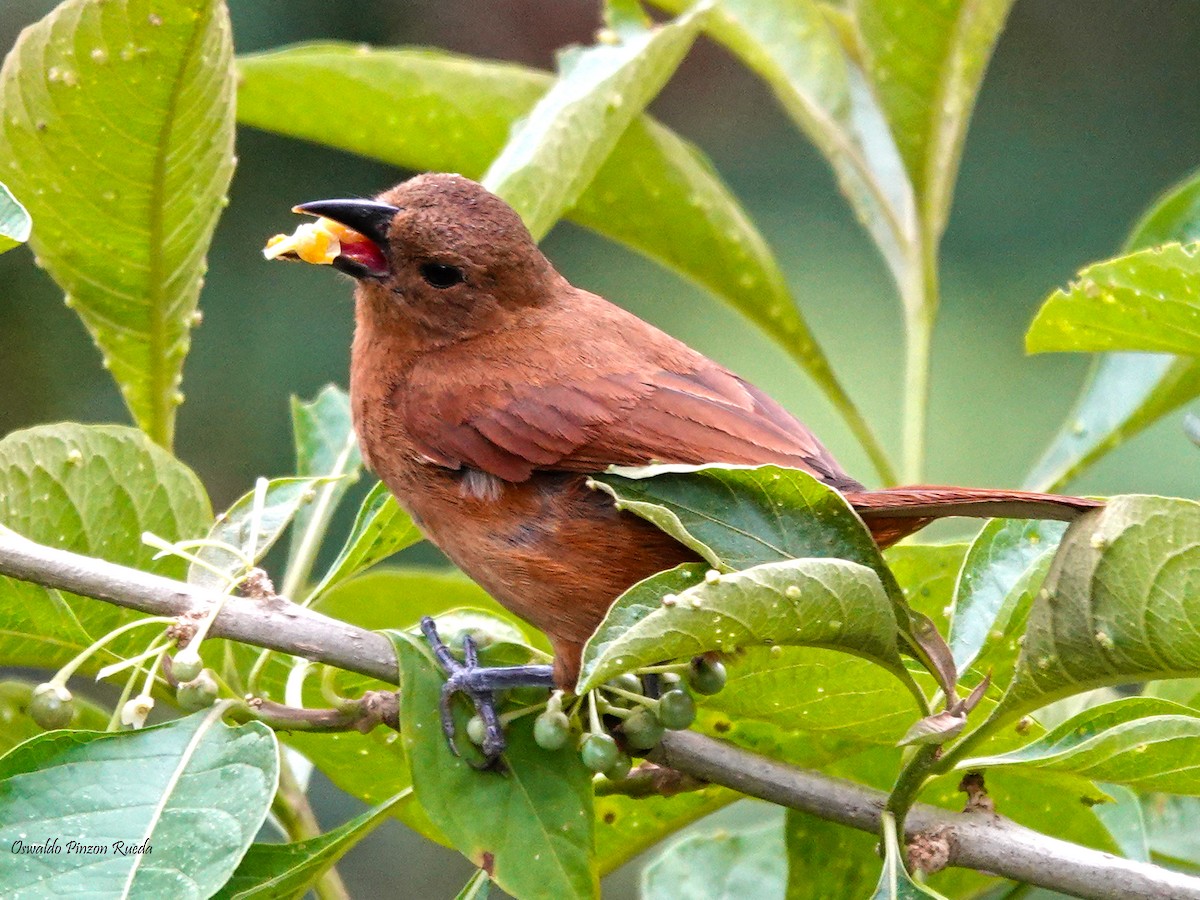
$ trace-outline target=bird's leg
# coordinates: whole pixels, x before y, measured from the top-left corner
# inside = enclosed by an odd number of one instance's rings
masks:
[[[420,626],[440,665],[449,677],[442,688],[440,700],[441,723],[448,743],[454,755],[460,755],[454,739],[455,728],[451,708],[451,700],[456,693],[463,693],[469,697],[484,724],[485,734],[481,749],[486,759],[485,767],[489,767],[497,761],[506,744],[502,725],[496,711],[495,692],[519,687],[554,687],[553,667],[549,665],[532,665],[486,668],[479,666],[476,646],[470,636],[463,636],[464,662],[460,664],[440,636],[433,619],[427,616],[422,618]]]

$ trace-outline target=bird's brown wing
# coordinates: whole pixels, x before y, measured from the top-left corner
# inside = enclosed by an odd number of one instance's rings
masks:
[[[660,463],[776,464],[805,469],[829,484],[851,490],[862,486],[847,476],[814,436],[771,398],[712,361],[637,320],[624,319],[585,343],[587,356],[562,359],[524,343],[520,355],[508,353],[504,341],[449,349],[412,372],[395,404],[419,450],[434,463],[452,468],[471,467],[509,481],[525,481],[536,470],[599,472],[609,466]],[[459,384],[444,377],[447,371],[471,371],[472,385]],[[654,342],[629,333],[629,328],[654,330]],[[462,366],[455,354],[469,354],[471,365]],[[541,347],[572,346],[545,339]],[[645,358],[645,347],[655,347],[653,358]]]

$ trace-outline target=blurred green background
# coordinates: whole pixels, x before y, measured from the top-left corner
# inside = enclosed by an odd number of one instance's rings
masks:
[[[1200,5],[1193,0],[1019,0],[988,73],[969,137],[943,256],[943,306],[936,341],[927,481],[1010,486],[1019,483],[1068,412],[1088,362],[1081,356],[1024,357],[1022,332],[1041,300],[1085,263],[1111,255],[1152,197],[1200,164]],[[286,474],[292,461],[287,395],[312,396],[325,382],[345,383],[351,326],[349,284],[331,272],[264,262],[259,251],[266,236],[295,227],[289,207],[307,199],[375,193],[409,174],[344,154],[245,129],[239,133],[239,167],[212,251],[201,326],[186,366],[177,451],[203,478],[218,509],[246,490],[256,475]],[[775,106],[770,94],[719,48],[702,41],[651,110],[700,145],[747,206],[781,259],[800,304],[849,389],[898,458],[901,348],[899,307],[881,263],[838,196],[829,171]],[[461,0],[384,0],[339,4],[309,0],[230,0],[238,48],[245,53],[311,39],[341,39],[383,44],[420,44],[551,68],[555,47],[589,40],[599,22],[598,4],[579,0],[515,0],[487,5]],[[628,252],[572,225],[560,225],[545,242],[547,252],[570,280],[629,308],[764,387],[811,425],[850,471],[869,481],[874,477],[841,422],[799,370],[740,317],[700,291]],[[129,421],[117,394],[82,327],[27,250],[0,256],[0,432],[55,420]],[[450,897],[462,886],[470,867],[458,857],[407,837],[394,825],[370,838],[342,868],[355,896]],[[1172,416],[1106,459],[1073,487],[1096,493],[1145,492],[1195,496],[1199,458]],[[20,29],[53,8],[51,0],[0,0],[0,48],[8,50]],[[332,824],[351,812],[329,787],[317,784],[322,819]],[[606,884],[606,897],[633,896],[636,875],[629,867]]]

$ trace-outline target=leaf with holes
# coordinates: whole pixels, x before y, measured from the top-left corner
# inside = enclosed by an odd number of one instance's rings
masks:
[[[585,646],[577,693],[585,693],[619,674],[659,662],[690,657],[711,651],[732,652],[741,648],[763,645],[802,645],[837,649],[868,659],[890,671],[920,695],[899,658],[898,635],[892,604],[874,572],[865,566],[839,559],[797,559],[770,563],[716,577],[702,577],[695,566],[681,566],[638,583],[619,598]]]
[[[31,218],[20,202],[15,198],[4,184],[0,182],[0,255],[28,240],[31,232]]]
[[[230,30],[226,6],[217,0],[181,0],[154,10],[131,0],[69,0],[22,33],[0,71],[0,173],[39,224],[30,245],[86,324],[137,423],[163,446],[172,442],[181,372],[204,273],[206,253],[234,167],[234,76]]]
[[[38,542],[177,579],[183,577],[186,565],[177,558],[154,559],[154,550],[141,542],[141,534],[148,530],[169,540],[201,537],[213,520],[205,489],[189,469],[134,428],[120,426],[56,424],[14,432],[0,440],[0,524]],[[61,665],[100,636],[140,615],[114,605],[70,595],[0,576],[0,665],[22,665],[46,668]],[[118,638],[110,647],[115,653],[144,642],[145,631]],[[87,673],[115,659],[106,652],[99,655],[82,670]]]
[[[1057,291],[1045,301],[1025,337],[1028,352],[1133,350],[1174,353],[1200,357],[1200,244],[1183,245],[1172,243],[1098,263],[1083,269],[1067,289]]]
[[[893,606],[893,614],[906,645],[946,687],[953,684],[955,675],[948,649],[930,618],[910,608],[865,525],[840,493],[804,471],[769,465],[756,467],[721,465],[691,466],[663,465],[632,468],[616,467],[589,480],[589,484],[613,496],[618,508],[641,516],[698,553],[719,570],[743,569],[765,562],[813,557],[846,559],[874,569]]]
[[[1034,490],[1055,491],[1106,453],[1177,407],[1200,395],[1200,362],[1197,358],[1118,351],[1097,358],[1070,416],[1027,480]],[[1183,245],[1200,240],[1200,173],[1194,173],[1159,197],[1132,231],[1123,249],[1128,253],[1175,241]]]
[[[592,485],[613,497],[618,508],[643,517],[702,556],[711,565],[726,572],[773,561],[824,556],[843,558],[886,572],[886,567],[870,534],[840,494],[805,471],[770,465],[755,467],[720,465],[693,466],[663,465],[634,468],[615,467],[591,480]]]
[[[266,817],[278,780],[278,750],[272,731],[258,722],[232,728],[223,723],[224,704],[169,723],[132,732],[51,732],[22,744],[0,760],[0,842],[5,847],[60,842],[63,852],[15,856],[13,863],[0,868],[0,892],[6,896],[61,894],[100,896],[209,896],[231,875]],[[103,854],[68,851],[67,841],[104,848]]]
[[[840,741],[847,747],[894,746],[922,713],[913,706],[912,694],[901,680],[871,661],[831,650],[809,647],[776,646],[747,648],[726,660],[727,684],[719,693],[702,699],[702,708],[719,712],[741,725],[758,722],[791,734],[807,734]]]
[[[971,758],[957,763],[958,770],[1018,765],[1032,774],[1041,771],[1070,773],[1098,781],[1125,785],[1137,791],[1193,795],[1200,794],[1200,714],[1188,707],[1153,698],[1134,697],[1089,708],[1028,745],[999,755]]]
[[[1193,623],[1200,620],[1200,580],[1200,503],[1188,500],[1143,496],[1116,496],[1105,507],[1083,515],[1068,528],[1043,587],[1032,607],[1013,681],[992,716],[993,723],[1009,721],[1060,698],[1099,687],[1135,681],[1200,676],[1200,642],[1196,642]]]

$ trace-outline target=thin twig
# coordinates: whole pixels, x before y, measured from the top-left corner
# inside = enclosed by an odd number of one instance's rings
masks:
[[[1035,832],[992,813],[956,813],[918,803],[909,811],[905,829],[908,837],[935,835],[948,844],[949,865],[979,870],[1093,900],[1200,900],[1200,879],[1070,843]],[[668,732],[651,760],[687,775],[860,830],[878,834],[885,793],[821,773],[794,768],[695,732]],[[264,602],[236,599],[227,602],[213,624],[211,634],[329,664],[395,684],[398,677],[393,647],[387,637],[339,622],[280,599]],[[155,615],[200,616],[223,595],[99,560],[36,544],[0,529],[0,574],[100,599]]]

